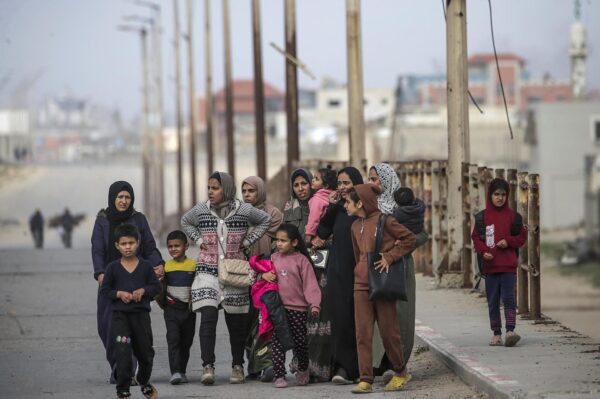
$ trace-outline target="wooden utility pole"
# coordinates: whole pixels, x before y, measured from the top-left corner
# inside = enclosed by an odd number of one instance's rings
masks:
[[[147,46],[147,31],[144,27],[140,29],[142,65],[143,89],[143,119],[142,158],[144,207],[150,220],[154,220],[155,214],[155,210],[151,195],[153,187],[151,179],[150,138],[149,107],[149,86]]]
[[[263,180],[267,179],[266,153],[265,148],[265,124],[263,80],[262,59],[261,33],[260,14],[260,0],[252,0],[253,34],[254,66],[254,79],[255,125],[256,150],[257,166],[257,173]]]
[[[187,18],[188,70],[188,84],[189,106],[189,122],[190,144],[190,159],[191,181],[191,195],[192,207],[197,203],[197,190],[196,186],[197,182],[196,177],[196,142],[197,144],[195,117],[196,112],[195,93],[194,65],[193,44],[193,9],[192,0],[187,0]]]
[[[213,137],[213,108],[212,85],[212,72],[211,49],[210,9],[210,0],[205,0],[205,17],[204,21],[205,35],[205,106],[206,132],[206,145],[207,167],[207,173],[210,175],[214,170]]]
[[[287,127],[287,163],[288,171],[291,171],[294,161],[300,160],[299,135],[298,126],[299,122],[298,113],[297,65],[286,56],[286,105]],[[295,0],[285,0],[285,52],[295,58],[296,56],[296,11]]]
[[[183,155],[182,121],[181,102],[181,84],[180,61],[180,29],[178,5],[178,0],[173,0],[174,24],[174,37],[175,59],[175,99],[175,112],[177,132],[177,203],[178,215],[180,218],[183,214],[183,173],[182,169]]]
[[[158,212],[160,223],[160,228],[164,229],[165,209],[165,200],[164,169],[165,158],[164,139],[164,109],[162,71],[162,33],[161,8],[157,5],[153,9],[155,15],[154,19],[155,21],[154,25],[156,41],[156,65],[157,69],[156,74],[156,80],[158,117],[158,166],[157,170],[158,176]]]
[[[350,164],[366,168],[366,161],[364,120],[362,54],[361,41],[361,23],[360,0],[346,0],[347,21],[347,53],[348,83],[348,99],[349,107],[348,111],[349,127],[349,136]]]
[[[467,91],[468,87],[467,74],[466,0],[446,0],[447,8],[446,34],[447,38],[447,93],[448,115],[448,226],[449,270],[460,270],[464,272],[467,264],[465,245],[466,230],[470,228],[470,221],[466,218],[463,199],[463,164],[469,162],[469,125]]]
[[[228,170],[235,179],[235,150],[234,135],[233,112],[233,90],[232,83],[231,60],[231,46],[229,16],[229,0],[223,0],[223,9],[224,53],[225,96],[226,116],[225,127],[226,125]]]

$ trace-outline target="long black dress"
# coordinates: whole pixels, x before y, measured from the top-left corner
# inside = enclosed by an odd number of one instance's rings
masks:
[[[330,252],[326,271],[327,277],[327,284],[326,288],[328,300],[327,304],[331,321],[331,364],[334,373],[340,366],[346,370],[349,379],[353,380],[359,377],[354,317],[354,302],[353,295],[355,258],[352,250],[351,225],[357,219],[348,215],[341,202],[329,205],[318,226],[317,235],[322,239],[329,239],[333,234],[333,240]]]

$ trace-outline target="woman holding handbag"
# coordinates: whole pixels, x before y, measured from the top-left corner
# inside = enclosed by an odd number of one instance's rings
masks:
[[[359,384],[352,389],[352,393],[372,393],[373,374],[372,359],[372,344],[375,320],[377,322],[385,349],[395,374],[385,387],[386,392],[401,390],[410,378],[405,365],[395,300],[371,300],[369,274],[374,272],[387,273],[390,267],[401,267],[401,265],[392,265],[412,250],[415,242],[415,235],[391,217],[386,218],[382,230],[377,231],[382,215],[377,205],[377,195],[382,192],[377,186],[370,184],[361,184],[348,191],[345,207],[349,215],[359,217],[351,226],[353,247],[356,261],[354,272],[354,300],[357,346],[360,380]],[[367,255],[375,250],[377,234],[380,236],[379,259],[369,264]]]
[[[197,204],[181,218],[182,229],[200,248],[196,266],[196,273],[192,287],[192,310],[201,313],[200,332],[199,330],[203,371],[201,382],[207,386],[215,382],[215,354],[216,330],[219,306],[224,309],[226,322],[228,328],[233,359],[230,383],[243,383],[245,379],[243,369],[244,346],[247,333],[247,315],[250,303],[248,286],[244,287],[225,285],[219,282],[219,268],[224,267],[226,260],[232,259],[245,260],[244,251],[249,249],[269,228],[271,219],[268,214],[248,204],[236,199],[236,188],[232,176],[223,172],[214,172],[208,180],[208,201]],[[255,228],[249,232],[251,224]]]

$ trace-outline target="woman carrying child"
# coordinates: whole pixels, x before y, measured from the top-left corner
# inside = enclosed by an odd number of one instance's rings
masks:
[[[297,366],[296,379],[298,385],[306,385],[309,381],[307,339],[307,309],[310,310],[312,317],[318,317],[320,310],[321,293],[314,274],[310,257],[298,228],[290,224],[282,224],[277,231],[276,238],[277,252],[270,257],[277,273],[263,273],[262,278],[271,282],[277,282],[281,299],[285,308],[294,343],[293,352],[298,364]],[[275,375],[275,387],[282,388],[287,387],[285,364],[285,353],[275,330],[272,343],[272,357]]]
[[[381,259],[370,266],[367,261],[367,254],[375,249],[375,242],[379,220],[382,215],[377,206],[377,195],[381,193],[379,188],[371,184],[356,185],[348,194],[346,198],[346,209],[349,215],[359,217],[352,225],[352,238],[355,257],[357,263],[354,270],[354,300],[357,344],[360,381],[351,392],[356,393],[372,393],[373,373],[373,343],[374,323],[377,322],[385,351],[395,373],[385,387],[385,391],[396,391],[402,389],[410,377],[406,369],[396,305],[396,301],[369,300],[369,267],[374,267],[376,271],[387,273],[389,267],[413,249],[415,242],[415,236],[392,217],[386,217],[380,248]]]

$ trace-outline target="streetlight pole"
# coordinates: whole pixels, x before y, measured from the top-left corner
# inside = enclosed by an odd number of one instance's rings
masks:
[[[211,174],[214,170],[213,139],[213,107],[212,84],[212,72],[211,49],[210,9],[210,0],[205,0],[205,14],[204,18],[205,38],[205,108],[206,130],[206,144],[207,166],[207,173]]]
[[[232,83],[231,60],[231,44],[230,35],[229,12],[229,0],[222,0],[223,10],[224,59],[225,91],[226,121],[227,149],[228,171],[235,179],[235,157],[234,138],[233,109],[233,90]]]
[[[286,77],[286,101],[287,145],[287,163],[288,171],[291,171],[294,161],[298,161],[300,157],[298,123],[298,102],[297,79],[297,68],[295,63],[287,56],[285,69]],[[296,11],[295,0],[284,0],[285,24],[285,52],[295,58],[296,56]]]
[[[177,154],[176,158],[177,170],[177,189],[178,211],[178,215],[180,218],[183,214],[183,177],[182,164],[183,160],[182,131],[181,93],[180,50],[180,30],[179,15],[178,0],[173,0],[174,26],[174,35],[175,63],[175,96],[176,100],[175,103],[177,147]]]
[[[194,61],[193,46],[193,11],[192,0],[187,0],[187,23],[188,67],[188,85],[189,107],[189,121],[190,143],[191,192],[192,207],[197,203],[197,189],[196,166],[196,141],[197,143],[195,117],[196,112],[195,97]]]
[[[255,111],[255,127],[257,167],[257,174],[264,180],[268,179],[267,173],[265,143],[265,123],[263,78],[262,59],[261,36],[260,11],[260,0],[252,0],[253,32],[254,68],[254,89]]]

